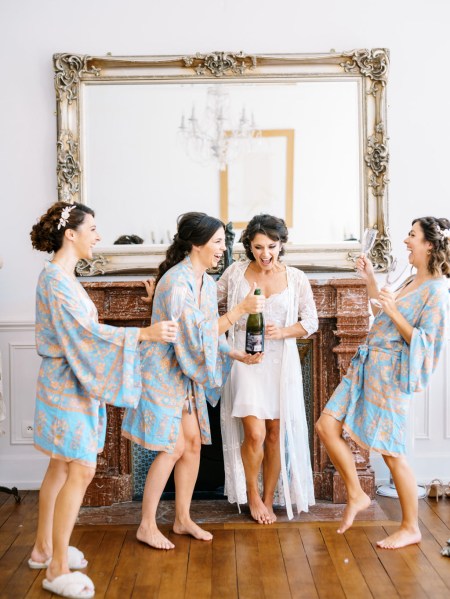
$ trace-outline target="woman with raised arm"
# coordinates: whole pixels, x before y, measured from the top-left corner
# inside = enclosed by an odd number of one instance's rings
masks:
[[[198,473],[201,444],[211,444],[211,439],[206,401],[213,405],[217,403],[222,385],[228,375],[230,358],[249,364],[258,363],[262,357],[260,353],[250,357],[242,351],[230,350],[224,335],[225,331],[244,314],[262,309],[265,301],[251,292],[240,303],[222,317],[218,317],[216,282],[206,273],[207,269],[216,268],[226,248],[224,226],[221,221],[203,213],[191,212],[179,216],[177,232],[158,273],[153,301],[152,323],[174,317],[175,296],[184,295],[184,305],[179,318],[179,330],[175,344],[168,346],[158,344],[142,348],[143,394],[137,409],[126,411],[122,431],[124,436],[145,447],[159,452],[149,470],[144,490],[141,521],[137,534],[137,539],[157,549],[172,549],[175,545],[159,531],[156,521],[156,511],[164,488],[173,468],[175,481],[175,520],[172,531],[177,534],[190,534],[196,539],[208,541],[212,539],[211,533],[199,527],[190,517],[190,504]]]
[[[413,398],[412,394],[425,388],[436,365],[445,341],[445,333],[448,322],[449,295],[446,277],[450,277],[450,222],[447,218],[424,217],[415,219],[404,242],[409,252],[409,262],[418,272],[393,293],[387,289],[378,290],[371,262],[363,255],[357,261],[357,268],[367,285],[369,297],[378,300],[381,305],[365,343],[361,345],[353,358],[349,369],[324,409],[316,425],[317,431],[327,450],[329,456],[345,483],[348,500],[338,532],[343,533],[351,526],[357,513],[370,505],[370,499],[361,488],[350,448],[341,436],[344,429],[358,445],[381,453],[391,473],[399,498],[402,511],[402,520],[398,531],[377,543],[382,548],[393,549],[420,542],[421,538],[418,522],[418,503],[415,476],[405,459],[405,438],[408,408]]]
[[[273,510],[274,503],[286,506],[288,517],[293,518],[293,503],[299,513],[315,503],[300,361],[296,343],[296,338],[306,338],[318,329],[318,319],[310,284],[305,274],[300,270],[287,266],[280,261],[288,235],[287,227],[282,219],[262,213],[252,218],[241,237],[247,256],[247,261],[235,263],[225,271],[218,283],[218,301],[232,311],[256,284],[266,297],[265,312],[265,355],[263,363],[251,369],[243,369],[239,363],[234,364],[223,393],[221,404],[221,421],[225,469],[225,493],[231,503],[248,503],[252,517],[260,524],[271,524],[277,519]],[[245,347],[246,321],[242,318],[235,322],[229,336],[229,344],[236,349]]]
[[[42,361],[38,379],[34,429],[34,446],[51,458],[40,490],[37,537],[28,564],[33,569],[47,568],[43,588],[60,596],[86,598],[95,596],[94,583],[85,575],[71,570],[84,569],[88,565],[82,553],[68,544],[84,494],[95,473],[97,454],[103,450],[106,428],[106,403],[121,406],[136,406],[141,392],[139,341],[171,343],[175,338],[178,326],[172,322],[161,322],[146,328],[118,328],[98,323],[96,308],[75,276],[75,266],[80,259],[92,259],[92,249],[100,239],[96,229],[93,210],[83,204],[59,202],[51,207],[32,228],[31,238],[34,249],[54,254],[53,259],[45,264],[37,285],[36,322],[36,346]]]

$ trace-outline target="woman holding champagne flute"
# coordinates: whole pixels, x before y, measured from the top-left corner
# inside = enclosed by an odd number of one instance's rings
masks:
[[[338,532],[343,533],[351,526],[357,513],[370,505],[370,499],[363,491],[360,485],[351,451],[341,435],[344,429],[359,446],[380,452],[389,468],[398,493],[402,511],[402,520],[399,530],[377,543],[382,548],[393,549],[420,542],[421,538],[418,522],[418,503],[415,477],[405,458],[405,433],[408,409],[414,392],[422,390],[427,384],[435,368],[445,341],[445,332],[448,322],[449,296],[446,278],[450,277],[450,222],[447,218],[424,217],[415,219],[404,242],[409,252],[409,262],[418,272],[394,292],[386,288],[378,290],[371,261],[363,254],[357,261],[358,273],[366,281],[369,298],[379,301],[381,308],[377,313],[365,343],[361,345],[353,358],[349,369],[324,409],[316,425],[317,431],[332,461],[345,482],[348,500]]]
[[[158,271],[152,311],[152,324],[169,319],[179,319],[179,328],[175,342],[169,346],[162,344],[141,344],[143,392],[137,409],[127,410],[123,423],[124,436],[145,447],[159,452],[149,470],[144,490],[142,519],[137,534],[138,540],[158,549],[172,549],[175,545],[159,531],[156,522],[156,512],[160,498],[173,468],[176,494],[173,533],[191,535],[196,539],[208,541],[212,539],[211,533],[199,527],[190,517],[190,505],[199,467],[201,444],[211,444],[211,439],[206,401],[215,406],[230,368],[230,358],[248,364],[256,364],[262,359],[261,354],[248,355],[243,351],[231,350],[223,334],[242,315],[263,310],[264,299],[253,295],[253,288],[235,308],[218,318],[216,283],[205,271],[217,266],[226,248],[224,224],[219,220],[200,212],[191,212],[179,216],[177,232]]]

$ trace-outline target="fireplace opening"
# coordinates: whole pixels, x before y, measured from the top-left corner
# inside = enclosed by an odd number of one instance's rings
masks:
[[[224,492],[224,467],[222,447],[222,439],[220,425],[220,400],[215,409],[208,404],[208,413],[210,422],[212,441],[212,445],[202,445],[199,472],[193,495],[193,499],[225,499]],[[307,423],[308,427],[310,454],[313,461],[314,417],[313,409],[314,403],[314,338],[296,340],[301,362],[303,381],[303,390]],[[142,501],[147,473],[158,452],[146,449],[136,443],[132,443],[132,464],[133,500]],[[172,473],[165,488],[162,499],[174,499],[175,493],[174,478]]]

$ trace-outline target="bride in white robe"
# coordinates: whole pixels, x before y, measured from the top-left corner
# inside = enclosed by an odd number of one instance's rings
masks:
[[[232,264],[224,273],[218,283],[218,301],[229,311],[247,295],[252,283],[256,282],[266,295],[265,311],[266,333],[264,358],[262,362],[243,372],[238,363],[234,363],[231,373],[223,390],[221,404],[221,420],[225,473],[225,493],[231,503],[244,504],[248,501],[245,468],[241,453],[246,417],[253,416],[252,422],[265,422],[268,436],[271,425],[279,419],[279,444],[280,474],[272,498],[262,497],[268,513],[255,509],[249,503],[253,518],[261,523],[272,523],[276,518],[269,504],[285,505],[289,519],[293,518],[293,504],[299,513],[314,504],[314,493],[303,392],[301,367],[295,337],[307,337],[318,329],[318,319],[310,284],[305,274],[298,269],[282,265],[277,259],[282,250],[282,244],[287,238],[287,231],[282,220],[268,215],[259,215],[252,219],[243,235],[247,255],[253,259]],[[229,331],[228,341],[231,347],[244,349],[246,317],[237,321]],[[265,493],[262,471],[259,475],[259,492]],[[261,469],[267,477],[266,465],[262,464]],[[274,280],[277,273],[277,284],[270,284]],[[247,480],[251,476],[247,465]]]

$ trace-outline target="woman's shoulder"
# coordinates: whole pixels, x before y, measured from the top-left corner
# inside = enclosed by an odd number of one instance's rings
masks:
[[[63,273],[62,269],[61,269],[54,263],[50,261],[46,261],[43,268],[40,273],[39,280],[46,281],[46,280],[59,279],[62,277]]]
[[[286,271],[288,275],[289,276],[293,279],[299,282],[306,280],[307,280],[307,277],[305,273],[301,270],[297,268],[292,266],[286,265]]]
[[[250,263],[251,262],[247,259],[243,260],[241,260],[233,262],[228,268],[227,270],[231,273],[238,271],[242,271],[247,269]]]
[[[47,261],[38,278],[38,286],[50,288],[72,288],[76,282],[59,266],[51,261]]]
[[[186,265],[184,260],[173,266],[163,274],[157,286],[161,285],[161,289],[174,284],[180,284],[190,277],[188,277],[188,270]]]
[[[244,272],[247,268],[250,262],[249,260],[244,260],[242,261],[236,261],[231,264],[222,274],[220,278],[224,277],[224,275],[228,279],[239,273]]]
[[[442,277],[438,277],[440,278],[431,279],[427,287],[428,292],[433,296],[437,296],[440,300],[448,302],[450,297],[449,279]]]

